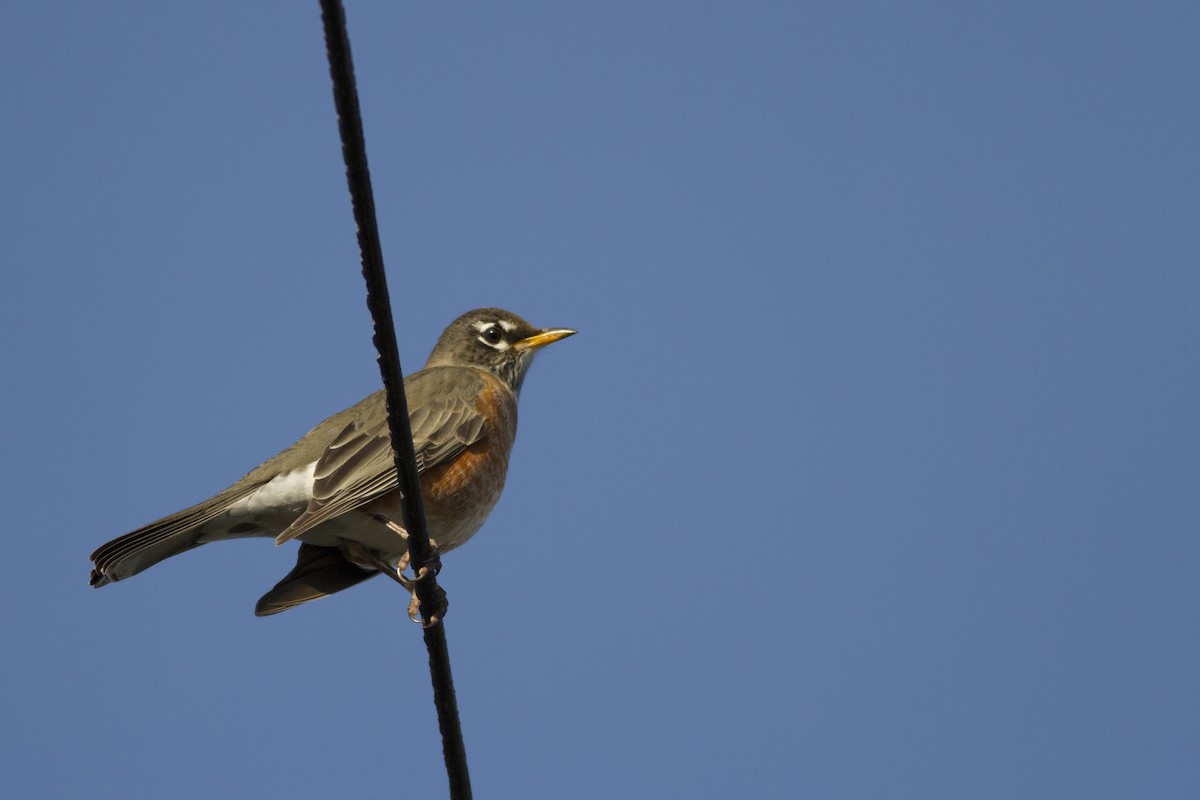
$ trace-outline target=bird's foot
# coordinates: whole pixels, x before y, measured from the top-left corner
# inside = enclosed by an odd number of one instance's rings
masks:
[[[422,622],[418,617],[420,605],[416,590],[417,585],[434,577],[441,572],[440,551],[435,540],[430,539],[430,556],[428,560],[416,573],[411,579],[404,576],[412,596],[409,606],[409,618],[415,622]],[[438,622],[444,615],[448,607],[446,595],[442,588],[437,586],[437,598],[432,609],[424,615],[423,627],[430,627]],[[403,567],[407,567],[409,562],[409,556],[407,552],[402,559]]]
[[[435,577],[440,573],[442,566],[440,555],[440,550],[435,539],[429,538],[429,556],[425,565],[420,568],[415,580],[420,580],[425,579],[429,574]],[[404,559],[408,559],[407,552]]]
[[[417,585],[436,576],[441,570],[440,551],[435,540],[429,539],[430,552],[428,561],[411,577],[405,574],[411,562],[410,554],[406,552],[393,564],[376,553],[360,546],[353,547],[350,551],[358,563],[369,564],[404,587],[411,595],[408,611],[409,618],[428,628],[438,623],[444,616],[448,607],[448,603],[445,592],[439,587],[432,607],[421,620],[421,604],[417,595]],[[376,519],[407,539],[407,533],[402,527],[377,514]]]
[[[426,611],[422,616],[423,606],[418,597],[416,590],[412,592],[408,610],[408,617],[414,622],[421,624],[423,628],[430,628],[436,625],[443,619],[448,608],[448,601],[446,593],[441,587],[436,586],[436,596],[431,608]]]
[[[402,585],[411,592],[413,589],[413,580],[404,574],[409,565],[410,557],[406,551],[399,559],[391,576],[395,578]]]

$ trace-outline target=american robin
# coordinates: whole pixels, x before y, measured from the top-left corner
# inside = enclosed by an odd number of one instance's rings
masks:
[[[387,421],[384,393],[380,391],[317,425],[303,438],[215,496],[104,544],[92,554],[91,584],[97,587],[128,578],[168,557],[216,540],[273,536],[277,545],[297,537],[301,540],[296,567],[257,602],[256,615],[270,615],[352,586],[383,571],[399,579],[407,562],[406,534]],[[446,328],[423,369],[404,380],[428,529],[440,552],[449,551],[467,541],[484,523],[501,494],[516,430],[518,396],[526,372],[537,350],[576,332],[565,328],[538,329],[511,312],[486,307],[465,313]]]

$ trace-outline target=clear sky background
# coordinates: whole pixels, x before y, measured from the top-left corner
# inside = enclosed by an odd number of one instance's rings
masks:
[[[581,333],[543,353],[526,382],[507,493],[481,534],[445,560],[448,634],[477,797],[1194,798],[1200,795],[1200,46],[1200,4],[1180,3],[553,3],[349,2],[348,14],[403,363],[418,369],[443,326],[465,309],[490,304]],[[403,617],[407,597],[382,579],[268,620],[252,616],[255,600],[293,565],[293,552],[260,539],[205,546],[101,591],[88,588],[88,554],[105,540],[207,497],[379,385],[315,2],[137,3],[11,3],[0,26],[3,263],[4,565],[0,767],[5,796],[59,798],[440,797],[446,786],[420,631]]]

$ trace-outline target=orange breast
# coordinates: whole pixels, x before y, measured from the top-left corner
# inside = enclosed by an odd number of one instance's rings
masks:
[[[443,551],[459,546],[479,529],[497,502],[503,489],[516,428],[516,408],[512,396],[497,380],[481,398],[477,408],[486,420],[486,435],[451,461],[428,470],[422,476],[422,494],[431,534]]]

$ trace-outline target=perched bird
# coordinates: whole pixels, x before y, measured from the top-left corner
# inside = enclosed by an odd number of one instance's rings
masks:
[[[357,584],[384,571],[398,579],[407,563],[405,524],[387,420],[384,393],[380,391],[315,426],[307,435],[210,499],[149,524],[100,546],[92,555],[91,584],[97,587],[128,578],[164,559],[210,542],[243,537],[274,537],[277,545],[297,537],[301,541],[296,567],[258,601],[256,615],[270,615]],[[404,380],[428,530],[439,551],[446,552],[464,543],[482,526],[501,494],[516,431],[518,394],[536,351],[576,332],[565,328],[538,329],[511,312],[486,307],[465,313],[446,328],[423,369]]]

